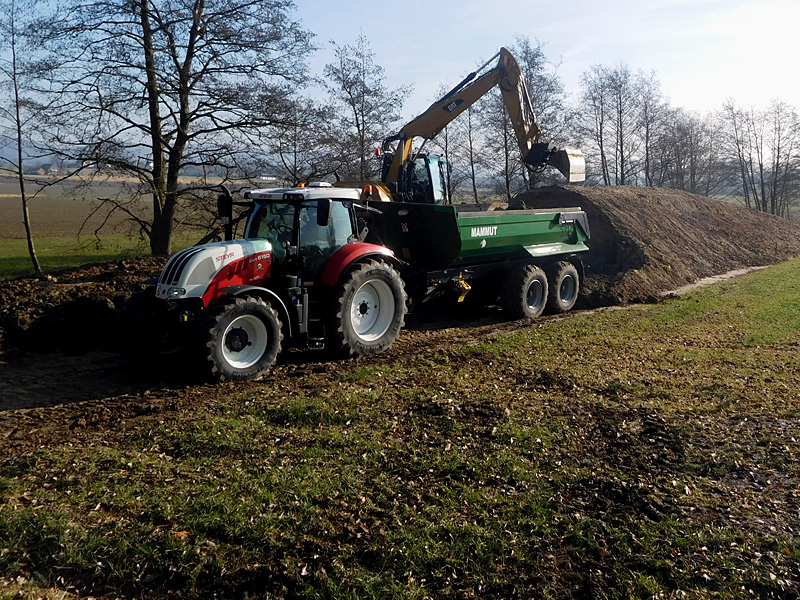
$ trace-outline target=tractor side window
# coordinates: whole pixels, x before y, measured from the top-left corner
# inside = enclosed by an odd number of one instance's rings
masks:
[[[335,250],[347,243],[354,232],[349,209],[340,202],[335,201],[331,203],[331,210],[328,225],[321,228],[317,223],[317,201],[309,201],[302,204],[300,210],[300,247],[312,247],[321,252],[326,253],[330,250]]]

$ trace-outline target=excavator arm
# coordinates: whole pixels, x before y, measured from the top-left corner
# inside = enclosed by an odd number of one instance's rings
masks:
[[[423,113],[403,127],[399,133],[386,139],[383,144],[383,152],[390,152],[393,143],[398,142],[388,169],[383,176],[387,185],[398,181],[402,176],[402,166],[410,160],[414,138],[420,137],[426,140],[434,137],[446,126],[496,86],[499,86],[512,123],[524,162],[534,169],[548,165],[555,167],[571,182],[580,182],[585,180],[585,164],[581,151],[574,149],[558,149],[550,143],[540,141],[541,132],[535,117],[518,61],[507,49],[502,48],[499,52],[475,71],[471,73],[441,99],[434,103]],[[497,65],[482,75],[477,75],[497,57]]]

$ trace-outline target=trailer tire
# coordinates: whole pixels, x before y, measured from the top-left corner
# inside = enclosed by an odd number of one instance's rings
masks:
[[[273,365],[280,350],[282,337],[280,320],[276,311],[266,302],[259,298],[247,296],[242,298],[233,298],[223,302],[212,309],[204,326],[206,357],[212,378],[218,381],[240,381],[259,378]]]
[[[371,259],[350,271],[335,290],[331,313],[328,319],[326,330],[326,345],[333,354],[340,356],[359,356],[379,353],[389,348],[398,336],[404,324],[407,298],[403,281],[398,272],[389,264]]]
[[[548,296],[546,309],[549,313],[556,314],[564,313],[572,309],[577,300],[580,287],[580,280],[577,268],[571,262],[563,261],[552,265],[548,272]]]
[[[535,265],[527,265],[523,267],[512,269],[506,277],[500,295],[500,304],[503,310],[513,318],[535,318],[541,315],[546,305],[548,294],[548,285],[547,278],[543,270]]]
[[[155,297],[155,287],[151,286],[143,290],[135,293],[127,300],[122,309],[114,331],[114,344],[117,350],[126,361],[137,366],[151,366],[169,368],[186,358],[186,339],[178,334],[165,309],[164,302]]]

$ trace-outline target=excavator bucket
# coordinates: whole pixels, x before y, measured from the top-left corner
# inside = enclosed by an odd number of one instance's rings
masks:
[[[563,148],[552,153],[547,161],[548,165],[555,167],[558,171],[562,173],[569,183],[576,183],[585,181],[585,160],[582,153],[579,149],[569,148]]]
[[[585,182],[585,161],[582,153],[579,149],[571,148],[557,149],[553,142],[534,142],[524,159],[525,163],[537,169],[546,166],[555,167],[571,183]]]

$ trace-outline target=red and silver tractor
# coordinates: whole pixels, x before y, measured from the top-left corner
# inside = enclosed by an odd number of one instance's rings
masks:
[[[188,248],[171,257],[155,285],[129,299],[120,318],[120,349],[130,360],[160,362],[173,358],[191,357],[217,380],[240,380],[256,378],[272,366],[283,346],[324,347],[342,356],[374,354],[389,348],[403,326],[406,309],[406,292],[398,270],[402,263],[384,246],[364,242],[366,227],[358,212],[374,210],[358,204],[361,190],[318,184],[303,188],[256,190],[245,193],[250,209],[243,239],[222,241]],[[220,197],[222,221],[230,223],[232,200],[229,193]]]

